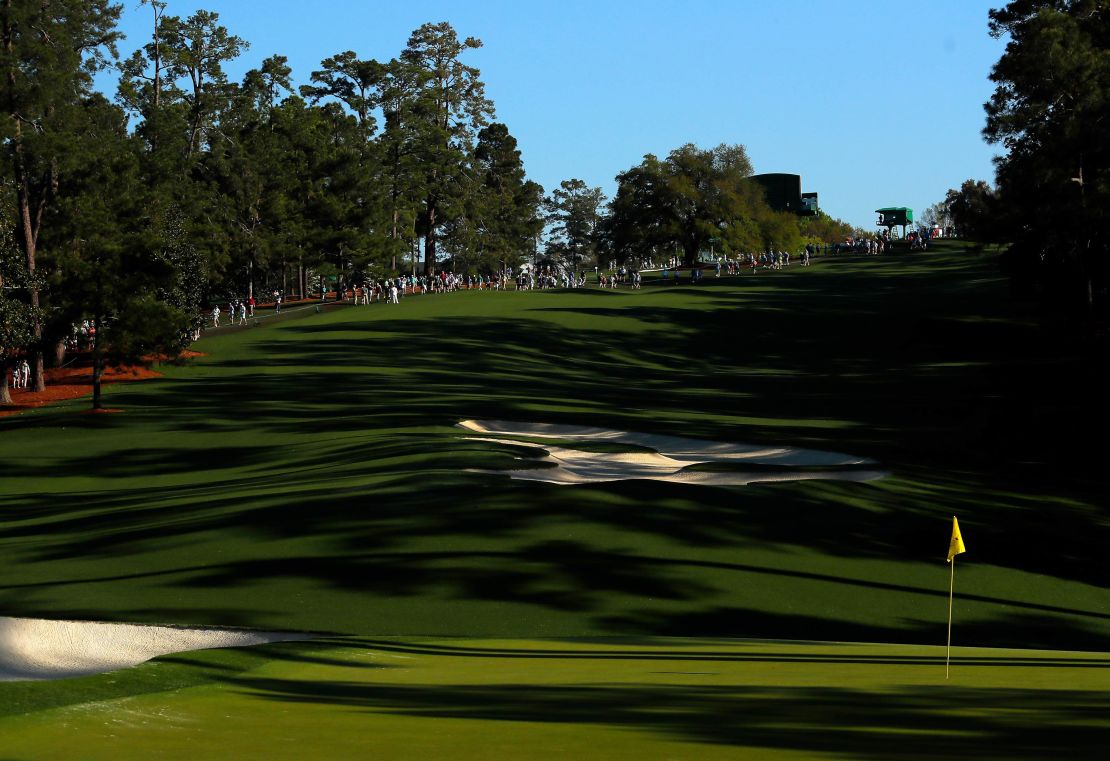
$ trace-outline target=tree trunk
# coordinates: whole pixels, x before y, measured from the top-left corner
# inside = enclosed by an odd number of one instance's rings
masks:
[[[98,314],[94,319],[93,368],[93,402],[92,406],[94,410],[98,410],[102,408],[102,396],[101,379],[103,372],[103,360],[101,350],[101,322]]]
[[[683,246],[685,263],[688,266],[692,266],[696,263],[698,254],[698,246],[696,242],[685,242]]]
[[[1095,304],[1093,278],[1088,274],[1086,278],[1085,286],[1086,306],[1086,317],[1088,325],[1093,325],[1095,318]]]
[[[10,395],[8,375],[9,373],[9,362],[0,363],[0,405],[9,405],[13,403]]]
[[[424,274],[429,275],[433,273],[435,269],[436,259],[436,249],[437,239],[435,227],[436,221],[435,216],[435,208],[430,203],[427,213],[427,223],[425,233],[425,247]]]
[[[33,334],[35,340],[31,350],[31,363],[34,391],[39,392],[45,390],[44,366],[44,358],[41,344],[43,332],[42,322],[38,312],[40,305],[40,294],[37,287],[31,287],[30,292],[30,303],[36,314],[33,320]],[[36,268],[36,243],[31,221],[28,191],[25,182],[21,182],[19,194],[20,215],[24,234],[24,248],[26,259],[27,274],[34,276]]]
[[[153,48],[153,108],[150,119],[151,125],[151,152],[156,154],[158,147],[158,113],[160,109],[161,100],[160,96],[162,63],[159,34],[159,25],[161,14],[158,3],[151,3],[154,15]]]
[[[54,358],[53,367],[61,367],[65,362],[67,351],[67,341],[64,337],[56,341],[54,348]]]
[[[12,141],[14,145],[17,199],[19,210],[19,217],[26,268],[29,275],[33,277],[36,269],[37,238],[31,212],[30,184],[26,167],[24,165],[21,139],[21,124],[16,120],[14,134]],[[30,291],[31,306],[36,310],[33,325],[34,344],[31,351],[31,363],[34,391],[39,392],[45,390],[44,361],[41,343],[43,330],[38,311],[40,304],[40,295],[37,287],[32,287]]]
[[[393,205],[392,216],[392,222],[391,237],[393,241],[393,245],[390,268],[394,272],[397,268],[397,259],[396,248],[397,242],[400,238],[398,225],[399,219],[399,211],[397,207],[397,200],[396,193],[394,191],[392,201]]]

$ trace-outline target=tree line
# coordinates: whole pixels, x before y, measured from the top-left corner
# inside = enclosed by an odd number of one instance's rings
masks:
[[[985,139],[1003,149],[996,161],[995,184],[971,178],[949,193],[937,210],[966,238],[1005,246],[1001,262],[1018,291],[1041,299],[1048,316],[1104,332],[1110,315],[1110,245],[1105,234],[1110,218],[1110,145],[1105,137],[1105,125],[1110,122],[1110,16],[1102,0],[1015,0],[989,14],[990,35],[1008,40],[1005,50],[990,74],[996,89],[986,105]]]
[[[175,17],[164,0],[141,0],[150,22],[148,41],[123,61],[118,56],[120,5],[109,0],[0,0],[0,216],[0,366],[26,354],[31,358],[33,388],[44,388],[44,366],[82,320],[94,326],[97,380],[104,361],[179,350],[212,300],[273,292],[307,294],[322,276],[346,283],[417,268],[491,272],[542,256],[573,265],[677,256],[691,262],[706,247],[722,253],[799,247],[804,241],[832,241],[853,233],[850,227],[824,216],[807,220],[770,210],[755,183],[744,146],[679,147],[662,160],[651,155],[619,176],[614,199],[578,179],[565,180],[549,194],[526,176],[516,139],[497,118],[478,69],[465,62],[482,41],[458,36],[449,23],[428,23],[415,30],[398,56],[384,62],[345,51],[325,59],[299,88],[285,56],[271,55],[236,83],[225,69],[250,47],[208,10]],[[116,68],[119,89],[110,97],[94,89],[94,74]]]

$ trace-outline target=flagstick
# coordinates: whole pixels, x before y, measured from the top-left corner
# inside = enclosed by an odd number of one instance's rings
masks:
[[[951,636],[952,614],[954,583],[955,556],[950,560],[951,570],[949,607],[948,626],[947,645],[946,666],[946,681],[949,677],[949,669],[951,646]]]

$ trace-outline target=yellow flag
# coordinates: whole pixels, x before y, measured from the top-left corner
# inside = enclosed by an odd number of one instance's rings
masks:
[[[950,545],[947,560],[950,563],[956,555],[966,552],[965,546],[956,517],[954,515]]]

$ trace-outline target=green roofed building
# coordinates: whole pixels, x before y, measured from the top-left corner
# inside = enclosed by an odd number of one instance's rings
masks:
[[[907,207],[888,207],[875,210],[879,216],[878,221],[878,225],[882,227],[887,227],[889,230],[896,226],[902,226],[903,238],[906,234],[906,227],[913,223],[913,210]]]

